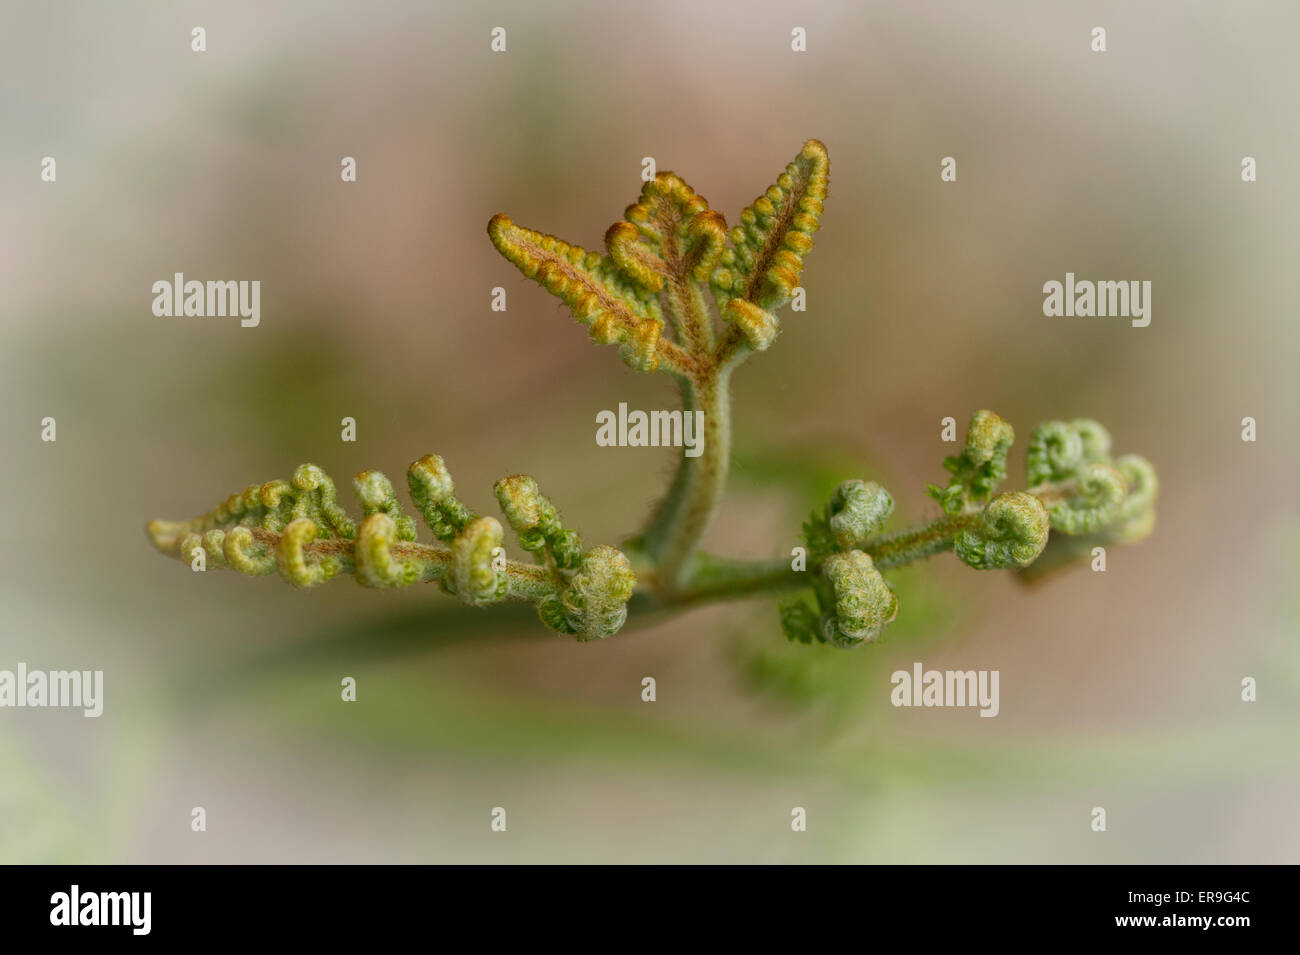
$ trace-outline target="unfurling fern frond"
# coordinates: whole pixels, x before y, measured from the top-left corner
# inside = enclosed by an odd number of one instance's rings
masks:
[[[307,463],[296,471],[293,480],[254,485],[205,514],[185,522],[153,521],[146,528],[156,548],[199,569],[228,568],[248,576],[264,576],[277,572],[294,587],[311,588],[344,573],[368,588],[390,588],[437,580],[443,590],[470,606],[483,606],[512,598],[536,603],[541,616],[555,631],[587,639],[610,636],[621,628],[636,579],[625,556],[605,545],[583,552],[579,536],[561,526],[554,509],[531,477],[520,475],[498,481],[498,498],[526,550],[546,552],[546,566],[506,560],[502,526],[493,518],[473,515],[455,495],[452,478],[441,458],[430,454],[412,463],[407,473],[413,502],[433,532],[435,543],[419,543],[415,521],[403,512],[390,480],[379,471],[362,471],[353,482],[364,516],[358,524],[338,505],[332,480],[318,467]],[[556,600],[566,612],[557,619],[549,609]]]
[[[1154,528],[1157,479],[1151,464],[1134,455],[1111,458],[1109,431],[1091,419],[1046,422],[1032,432],[1026,456],[1027,489],[998,493],[1016,432],[1000,416],[984,409],[973,414],[961,452],[945,459],[948,482],[926,487],[942,514],[929,522],[890,532],[894,498],[876,481],[847,480],[803,526],[804,562],[728,560],[701,552],[700,543],[726,487],[731,449],[730,376],[746,357],[770,348],[781,330],[776,311],[794,298],[824,212],[829,186],[829,157],[824,143],[812,138],[730,229],[724,217],[678,175],[662,171],[644,184],[637,200],[604,233],[604,252],[595,252],[519,225],[503,213],[492,217],[487,228],[494,247],[522,273],[562,301],[598,343],[617,344],[624,363],[639,371],[663,371],[676,378],[686,413],[703,416],[699,443],[681,458],[666,494],[624,552],[605,545],[587,548],[529,475],[505,476],[493,488],[503,515],[534,563],[506,559],[503,524],[474,512],[460,499],[442,458],[430,454],[412,463],[406,475],[411,501],[434,538],[424,543],[390,481],[380,471],[363,471],[353,482],[362,513],[356,520],[340,506],[334,482],[316,465],[302,465],[290,479],[249,486],[202,516],[183,522],[152,521],[147,530],[156,547],[197,569],[224,568],[249,576],[279,575],[297,588],[312,588],[345,574],[374,589],[437,581],[441,589],[471,607],[527,599],[549,629],[585,641],[608,637],[623,627],[632,597],[651,607],[670,607],[757,593],[793,590],[780,607],[782,627],[791,640],[853,648],[879,639],[898,611],[898,599],[884,574],[900,566],[949,551],[971,568],[1029,571],[1076,557],[1094,545],[1138,541]]]

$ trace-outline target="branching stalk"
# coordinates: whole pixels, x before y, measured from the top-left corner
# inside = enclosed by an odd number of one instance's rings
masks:
[[[1091,547],[1138,541],[1154,527],[1157,480],[1151,465],[1135,455],[1111,458],[1109,433],[1088,419],[1046,422],[1033,431],[1027,452],[1027,490],[998,493],[1015,431],[990,410],[974,413],[962,452],[945,460],[950,481],[927,488],[942,516],[902,531],[886,532],[894,499],[875,481],[847,480],[804,525],[801,543],[787,560],[753,561],[714,557],[698,549],[726,488],[731,449],[730,386],[734,369],[771,345],[780,330],[776,311],[801,292],[800,276],[824,211],[830,163],[823,143],[810,139],[778,179],[742,213],[734,229],[677,175],[661,171],[605,235],[605,253],[592,252],[494,215],[487,230],[504,258],[566,304],[595,342],[618,345],[621,359],[637,371],[666,373],[677,382],[684,415],[703,413],[697,456],[683,454],[666,494],[638,537],[624,545],[637,563],[607,544],[586,548],[528,474],[505,477],[495,484],[497,503],[533,563],[506,558],[502,524],[471,512],[458,497],[442,458],[430,454],[412,463],[407,477],[412,502],[436,541],[423,544],[388,479],[378,471],[361,472],[353,482],[363,513],[357,522],[339,505],[333,480],[315,465],[301,465],[291,479],[250,486],[202,516],[183,522],[153,521],[147,530],[156,548],[200,570],[227,568],[252,577],[277,574],[301,589],[347,574],[366,587],[389,588],[436,581],[444,591],[475,607],[517,598],[533,603],[542,622],[553,631],[586,640],[606,638],[622,628],[629,610],[675,608],[760,594],[791,593],[781,605],[781,622],[790,639],[852,648],[875,640],[899,612],[898,599],[881,572],[949,551],[974,569],[1025,569],[1035,563],[1055,534],[1052,563]]]

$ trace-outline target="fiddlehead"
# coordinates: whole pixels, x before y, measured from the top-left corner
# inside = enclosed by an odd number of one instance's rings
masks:
[[[887,624],[895,620],[899,604],[895,593],[874,565],[870,556],[857,549],[832,555],[824,562],[822,573],[833,594],[833,601],[826,601],[831,606],[823,614],[820,622],[822,639],[836,647],[851,648],[876,640]]]
[[[1070,535],[1093,533],[1105,528],[1117,515],[1127,493],[1126,482],[1119,471],[1105,464],[1091,463],[1079,467],[1072,478],[1072,484],[1065,489],[1073,492],[1059,498],[1044,487],[1038,491],[1046,502],[1052,529]]]
[[[404,514],[392,484],[382,472],[374,471],[363,471],[354,478],[354,486],[367,518],[376,514],[384,514],[393,520],[396,538],[403,541],[414,541],[417,536],[416,526],[413,518]]]
[[[246,576],[264,576],[274,573],[276,566],[274,550],[265,543],[256,539],[252,529],[237,525],[224,535],[224,556],[227,566]]]
[[[786,303],[799,283],[805,257],[813,246],[813,235],[819,228],[829,184],[829,160],[826,148],[819,140],[809,140],[775,183],[741,213],[740,222],[730,233],[732,247],[722,254],[712,278],[713,289],[723,298],[739,298],[771,311]]]
[[[316,539],[320,527],[312,518],[302,517],[293,520],[285,529],[276,553],[276,566],[283,578],[292,585],[303,588],[315,586],[337,575],[341,568],[341,561],[331,555],[312,555],[307,552],[306,546]]]
[[[970,504],[986,501],[1006,475],[1006,460],[1014,438],[1014,430],[1007,422],[991,411],[979,410],[972,416],[962,454],[946,458],[943,465],[952,475],[949,485],[942,488],[933,484],[927,485],[927,494],[938,502],[946,514],[958,514]]]
[[[582,542],[580,536],[562,525],[555,507],[540,491],[535,480],[527,475],[515,475],[498,480],[494,488],[500,507],[518,536],[524,550],[549,557],[559,569],[575,569],[582,558]]]
[[[812,573],[812,604],[806,594],[798,594],[780,603],[781,626],[789,639],[801,642],[825,642],[840,648],[853,648],[875,640],[898,613],[898,598],[876,567],[872,557],[857,547],[879,533],[894,510],[892,496],[877,482],[851,480],[839,485],[822,511],[813,513],[802,529]]]
[[[819,229],[829,184],[829,158],[825,145],[810,139],[776,182],[740,214],[740,224],[730,231],[731,246],[722,251],[709,281],[722,318],[731,331],[718,346],[717,361],[727,363],[741,356],[745,351],[764,351],[770,346],[780,328],[774,311],[789,302],[800,280],[805,258],[813,246],[813,234]]]
[[[1127,510],[1126,523],[1139,527],[1134,518],[1149,513],[1152,522],[1156,483],[1154,471],[1143,459],[1133,456],[1125,457],[1123,467],[1109,456],[1111,441],[1109,433],[1098,423],[1085,418],[1070,422],[1050,421],[1038,426],[1031,437],[1026,460],[1027,479],[1031,491],[1039,495],[1047,506],[1053,530],[1069,535],[1092,534],[1108,529]],[[1133,477],[1135,497],[1125,508],[1131,492],[1126,474]]]
[[[1119,543],[1134,543],[1145,538],[1155,529],[1155,503],[1159,486],[1156,472],[1150,463],[1138,455],[1128,454],[1115,460],[1115,467],[1124,478],[1127,494],[1120,506],[1119,513],[1107,531],[1113,541]]]
[[[408,485],[412,500],[418,510],[436,538],[445,543],[451,542],[474,517],[454,493],[454,482],[441,457],[437,455],[427,455],[412,463],[408,471]]]
[[[1033,566],[1020,573],[1021,579],[1032,580],[1040,578],[1057,568],[1092,555],[1097,546],[1126,545],[1138,542],[1153,533],[1156,520],[1155,503],[1158,491],[1158,481],[1154,468],[1142,457],[1130,454],[1117,458],[1110,465],[1122,478],[1126,493],[1107,523],[1090,531],[1069,535],[1065,528],[1073,526],[1067,519],[1069,514],[1054,519],[1053,528],[1061,521],[1061,531],[1052,535],[1046,553]],[[1058,497],[1072,487],[1068,482],[1064,485],[1045,485],[1038,490],[1046,501]],[[1114,495],[1115,479],[1109,478],[1100,489]],[[1093,466],[1106,467],[1101,462],[1095,462]],[[1109,510],[1112,503],[1106,502],[1105,509]]]
[[[605,241],[610,257],[634,283],[651,293],[663,292],[663,300],[680,344],[696,359],[706,359],[715,337],[701,288],[725,244],[725,219],[708,209],[708,202],[672,172],[662,172],[644,185],[639,201],[626,209],[626,219],[616,223],[606,232]]]
[[[1072,424],[1061,421],[1050,421],[1040,424],[1032,433],[1026,454],[1026,478],[1029,486],[1034,487],[1045,483],[1063,480],[1072,475],[1084,461],[1084,442],[1078,429]]]
[[[929,484],[926,493],[940,503],[945,515],[929,523],[887,534],[881,532],[894,506],[890,495],[875,482],[849,481],[838,487],[823,512],[815,512],[802,528],[810,565],[824,578],[833,577],[831,589],[814,577],[811,603],[807,592],[786,599],[780,606],[781,626],[789,639],[804,642],[817,640],[847,647],[875,639],[892,615],[879,572],[951,550],[971,568],[1021,570],[1036,563],[1053,540],[1052,533],[1088,536],[1069,539],[1129,542],[1151,531],[1157,483],[1154,470],[1144,459],[1131,455],[1112,461],[1109,457],[1110,437],[1105,428],[1092,420],[1046,422],[1034,430],[1027,455],[1030,490],[1002,493],[987,500],[1006,475],[1006,462],[1015,433],[1009,424],[991,411],[978,411],[972,417],[962,453],[943,462],[952,477],[947,488]],[[859,595],[856,599],[876,610],[869,618],[838,602],[840,593]]]
[[[537,605],[542,618],[558,630],[585,640],[609,636],[621,627],[636,579],[625,556],[607,545],[583,552],[579,536],[561,525],[555,509],[530,476],[516,475],[496,482],[498,500],[527,550],[544,555],[544,566],[506,560],[501,523],[492,518],[476,516],[456,497],[452,478],[440,456],[427,455],[411,464],[407,476],[413,501],[438,543],[420,544],[413,519],[404,514],[389,479],[379,471],[362,471],[353,482],[365,517],[356,525],[337,503],[333,481],[316,465],[302,465],[292,480],[253,485],[207,514],[185,522],[152,521],[147,530],[157,548],[190,564],[201,547],[214,568],[229,568],[250,577],[278,573],[294,587],[312,588],[345,572],[370,589],[401,587],[424,581],[439,581],[443,590],[470,606],[484,606],[507,599],[525,599]]]
[[[627,617],[627,604],[633,593],[636,579],[628,558],[615,548],[600,544],[584,554],[578,570],[559,594],[547,598],[539,603],[538,611],[541,621],[557,633],[572,635],[582,642],[607,638],[621,629]]]
[[[378,511],[369,515],[360,525],[355,549],[356,579],[364,586],[375,588],[403,587],[414,583],[421,577],[421,566],[417,560],[402,557],[394,553],[395,545],[402,539],[398,524],[389,513]]]
[[[828,509],[828,528],[840,547],[851,547],[867,539],[881,530],[893,511],[894,505],[893,499],[885,489],[877,483],[853,480],[841,484],[832,497]]]
[[[751,350],[757,352],[765,351],[775,339],[779,330],[779,320],[774,313],[744,299],[733,298],[726,301],[722,309],[722,317],[741,337],[746,346]]]
[[[960,560],[975,569],[1001,569],[1027,566],[1039,556],[1047,543],[1050,525],[1047,510],[1038,498],[1025,492],[1008,492],[1000,495],[990,502],[976,521],[959,531],[954,540],[954,550]]]
[[[614,260],[567,243],[555,237],[518,226],[507,216],[498,214],[489,222],[488,231],[495,248],[527,277],[533,279],[562,301],[579,321],[588,326],[591,339],[602,344],[620,344],[620,355],[626,364],[640,371],[655,371],[665,361],[671,370],[684,365],[686,356],[661,336],[664,322],[655,290],[638,284],[625,275]]]
[[[467,523],[451,544],[452,556],[451,573],[443,578],[443,588],[470,605],[481,606],[503,600],[508,591],[508,580],[504,567],[503,531],[499,522],[490,517],[479,517]]]

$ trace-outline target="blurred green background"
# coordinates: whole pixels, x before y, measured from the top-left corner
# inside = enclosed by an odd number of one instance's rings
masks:
[[[0,36],[5,134],[0,142],[4,515],[0,530],[0,668],[103,668],[107,700],[100,720],[56,710],[0,711],[0,861],[489,861],[1296,862],[1300,842],[1297,449],[1297,73],[1292,45],[1300,14],[1282,4],[998,2],[981,4],[535,3],[51,3],[9,6]],[[632,373],[493,251],[484,228],[495,211],[593,249],[638,191],[642,156],[680,173],[730,219],[768,185],[809,136],[827,143],[833,168],[826,218],[805,272],[808,312],[784,314],[780,341],[737,374],[733,490],[707,541],[719,553],[786,554],[806,510],[844,477],[882,479],[908,521],[934,513],[923,486],[943,476],[939,419],[992,407],[1019,429],[1011,486],[1019,484],[1024,438],[1038,420],[1091,415],[1157,467],[1162,483],[1157,534],[1138,548],[1111,551],[1107,574],[1076,568],[1031,587],[942,558],[893,574],[904,609],[882,644],[856,652],[786,645],[767,599],[636,621],[606,643],[581,646],[547,634],[524,607],[470,612],[430,588],[371,593],[346,580],[309,592],[226,573],[195,574],[151,550],[143,523],[201,513],[234,491],[316,461],[341,480],[366,467],[397,475],[427,451],[444,455],[469,506],[491,513],[493,479],[531,472],[588,542],[616,542],[634,531],[671,474],[671,451],[595,447],[596,410],[672,406],[668,380]],[[889,673],[912,666],[1001,670],[1001,714],[891,708]],[[1041,285],[1065,275],[1153,281],[1153,324],[1043,318]],[[262,324],[153,317],[151,284],[178,271],[197,279],[260,279]],[[357,157],[359,182],[339,182],[340,157]],[[1106,26],[1110,52],[1090,53],[1089,30]],[[939,182],[941,157],[958,158],[958,182]],[[808,808],[808,832],[790,832],[790,807]],[[1107,807],[1109,832],[1089,831],[1091,807]],[[342,416],[358,419],[358,443],[339,442]],[[1240,182],[1242,156],[1258,158],[1259,182]],[[508,52],[489,52],[491,27],[507,27]],[[43,416],[58,418],[57,444],[38,440]],[[358,679],[358,703],[339,702],[342,677]],[[489,832],[493,806],[508,809],[509,832]],[[1239,701],[1242,677],[1259,680],[1259,702]],[[808,53],[790,52],[791,27],[808,30]],[[1257,444],[1238,437],[1244,415],[1259,420]],[[208,52],[190,52],[191,27],[206,27]],[[191,807],[206,807],[208,832],[190,832]],[[58,159],[57,184],[39,181],[45,155]],[[495,285],[509,290],[508,312],[489,311]],[[642,677],[657,678],[658,702],[640,701]]]

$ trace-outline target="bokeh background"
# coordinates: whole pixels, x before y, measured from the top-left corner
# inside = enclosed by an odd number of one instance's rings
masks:
[[[1295,862],[1300,852],[1297,433],[1297,11],[1283,4],[1152,3],[358,3],[7,3],[0,39],[4,134],[0,139],[3,491],[0,556],[0,667],[104,669],[107,701],[100,720],[53,709],[0,711],[0,861]],[[785,315],[781,340],[735,378],[737,468],[708,545],[736,556],[787,554],[805,512],[844,477],[882,479],[908,520],[934,513],[923,485],[942,476],[939,420],[989,406],[1013,422],[1023,438],[1042,419],[1092,416],[1157,466],[1162,483],[1158,532],[1138,548],[1111,551],[1107,574],[1072,569],[1032,586],[943,557],[893,574],[904,609],[882,644],[853,653],[785,644],[769,599],[635,621],[611,641],[581,646],[547,634],[524,607],[469,612],[430,588],[371,593],[344,579],[310,592],[221,572],[199,575],[151,550],[144,522],[201,513],[232,492],[315,460],[340,480],[371,466],[398,476],[420,454],[441,452],[469,504],[490,514],[495,477],[528,470],[592,544],[632,534],[671,472],[671,451],[596,448],[593,415],[602,408],[672,406],[670,382],[631,372],[492,250],[484,226],[495,211],[592,248],[638,193],[641,157],[655,156],[733,218],[814,135],[828,144],[833,172],[826,218],[804,275],[808,312]],[[1001,670],[1001,714],[891,708],[889,673],[912,666]],[[1153,324],[1044,318],[1041,285],[1065,275],[1153,281]],[[262,281],[262,323],[153,317],[150,285],[173,274]],[[509,832],[489,832],[491,807],[508,808]],[[1089,31],[1106,26],[1110,52],[1090,53]],[[340,157],[357,157],[359,182],[340,182]],[[359,441],[340,443],[341,416],[359,420]],[[339,702],[341,677],[358,679],[359,702]],[[958,182],[939,182],[942,156],[958,158]],[[808,832],[790,832],[791,806],[808,808]],[[1089,831],[1091,807],[1108,809],[1109,832]],[[489,52],[491,27],[507,27],[507,53]],[[57,417],[58,443],[38,440],[43,416]],[[791,27],[808,30],[808,53],[790,52]],[[1242,677],[1258,679],[1259,702],[1240,702]],[[1258,443],[1239,440],[1244,415],[1259,420]],[[57,157],[58,184],[39,181],[45,155]],[[1244,155],[1258,158],[1259,182],[1240,181]],[[206,807],[208,832],[190,832],[191,807]],[[508,288],[508,312],[489,311],[495,285]],[[642,677],[657,678],[658,702],[640,701]],[[190,28],[202,25],[209,51],[190,52]]]

